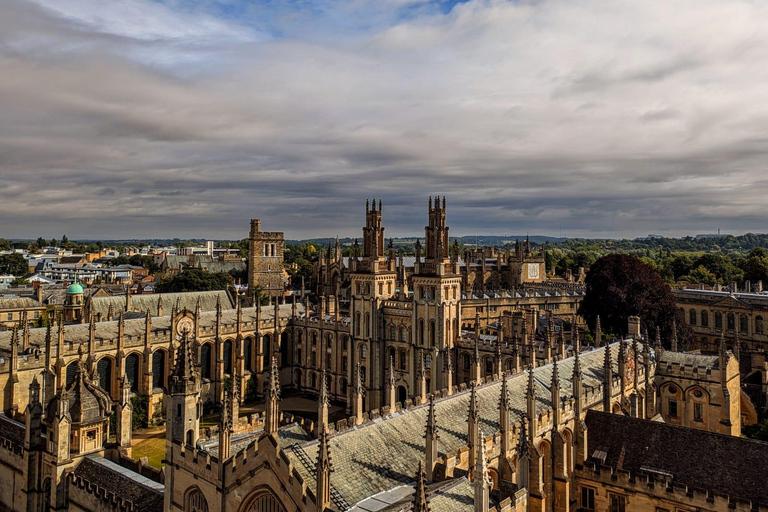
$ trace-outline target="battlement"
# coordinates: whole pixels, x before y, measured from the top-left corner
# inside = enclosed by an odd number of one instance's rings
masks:
[[[621,488],[626,491],[649,495],[662,500],[677,502],[690,507],[711,510],[728,510],[740,512],[768,511],[768,506],[712,492],[706,489],[675,483],[672,475],[665,475],[661,472],[639,471],[634,475],[628,471],[607,466],[593,460],[586,460],[583,465],[584,477],[590,480]]]

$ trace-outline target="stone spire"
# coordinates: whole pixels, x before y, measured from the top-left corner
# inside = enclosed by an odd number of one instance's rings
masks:
[[[611,412],[612,386],[613,374],[610,344],[607,344],[604,349],[603,376],[603,410],[606,412]]]
[[[676,320],[673,319],[672,323],[671,344],[671,351],[674,352],[678,352],[678,341],[676,324]]]
[[[474,468],[474,512],[488,512],[490,505],[490,488],[491,480],[488,473],[487,461],[485,453],[485,445],[483,433],[480,432],[476,458]]]
[[[580,357],[579,352],[575,352],[574,359],[574,364],[572,378],[572,393],[574,400],[574,409],[576,417],[579,418],[582,412],[583,407],[582,400],[582,380],[583,376],[580,365]]]
[[[425,367],[424,354],[423,350],[418,350],[418,359],[417,372],[416,379],[417,377],[418,390],[419,396],[422,402],[426,401],[427,397],[426,380],[426,376],[427,372]]]
[[[560,423],[560,382],[557,364],[557,358],[553,360],[551,387],[550,385],[552,409],[553,413],[552,415],[553,427],[556,429]]]
[[[663,352],[663,348],[661,340],[661,334],[659,326],[657,324],[656,329],[654,344],[654,348],[656,361],[659,360]]]
[[[527,434],[526,427],[527,420],[524,416],[521,420],[521,430],[518,438],[517,451],[517,460],[518,464],[517,479],[517,485],[518,489],[529,489],[530,471],[530,454],[529,435]]]
[[[476,386],[474,383],[470,383],[471,387],[467,425],[468,425],[468,436],[469,454],[470,458],[469,465],[471,467],[473,466],[478,442],[479,428],[479,423],[480,419],[479,415],[477,397]]]
[[[279,425],[279,414],[280,384],[279,371],[276,357],[273,355],[270,371],[270,375],[267,393],[267,397],[265,413],[265,422],[264,429],[267,434],[276,437]]]
[[[426,446],[425,466],[426,470],[426,478],[430,481],[434,480],[433,472],[438,456],[438,446],[439,436],[436,422],[434,396],[430,394],[426,430],[425,434]]]
[[[497,338],[495,346],[496,366],[496,377],[501,379],[504,372],[503,367],[502,350],[501,345],[503,336],[500,327],[497,332]]]
[[[740,344],[741,346],[738,329],[734,329],[734,336],[733,353],[736,360],[736,361],[740,363]]]
[[[320,385],[320,391],[318,401],[318,411],[317,432],[323,432],[326,430],[328,423],[328,416],[329,404],[328,389],[327,374],[324,369],[321,374]]]
[[[231,455],[231,435],[233,431],[233,427],[231,413],[231,409],[232,401],[229,393],[225,392],[222,400],[220,420],[218,437],[219,437],[218,457],[221,462],[228,460]]]
[[[316,469],[316,479],[317,487],[316,491],[317,509],[318,512],[324,512],[330,509],[331,503],[331,488],[330,475],[333,469],[331,459],[329,447],[329,437],[327,429],[321,432]]]
[[[511,448],[511,435],[510,414],[509,409],[510,407],[506,373],[502,373],[501,380],[501,385],[499,405],[499,419],[501,434],[501,452],[502,456],[506,456],[509,452]]]
[[[530,436],[534,434],[535,430],[534,426],[537,419],[536,412],[536,388],[534,378],[534,372],[533,368],[529,366],[528,371],[528,381],[526,393],[527,413],[528,420],[531,422]]]
[[[395,381],[395,374],[394,357],[390,357],[390,362],[387,374],[387,397],[388,399],[387,404],[390,408],[393,413],[395,409],[396,400]]]
[[[445,369],[446,367],[445,380],[445,384],[447,391],[447,395],[451,396],[453,392],[453,385],[452,387],[453,379],[453,368],[451,354],[452,350],[449,348],[445,349],[446,358]]]
[[[480,324],[479,313],[476,309],[475,332],[474,348],[473,359],[473,368],[474,372],[473,379],[476,384],[479,385],[482,383],[481,359],[479,351],[480,335]]]
[[[181,393],[192,390],[192,388],[196,386],[197,382],[196,373],[192,351],[190,344],[189,335],[189,330],[185,330],[180,333],[181,339],[178,347],[176,351],[176,360],[170,377],[171,387],[174,392]]]
[[[353,380],[353,390],[352,388],[353,398],[352,403],[353,415],[357,426],[363,423],[363,401],[364,389],[361,377],[361,366],[360,362],[357,362],[354,373]]]
[[[420,460],[417,472],[417,479],[415,488],[415,492],[412,511],[415,512],[429,512],[429,505],[426,492],[426,481],[429,477],[425,475],[424,470],[422,466],[422,462]]]
[[[580,348],[579,331],[578,327],[577,318],[576,314],[573,314],[571,322],[571,344],[575,352],[579,352]]]

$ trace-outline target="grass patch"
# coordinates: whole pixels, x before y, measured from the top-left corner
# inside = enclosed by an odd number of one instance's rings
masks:
[[[162,436],[149,438],[140,441],[135,444],[132,449],[132,457],[137,460],[143,457],[147,457],[150,466],[160,469],[162,466],[162,461],[165,456],[165,435]]]

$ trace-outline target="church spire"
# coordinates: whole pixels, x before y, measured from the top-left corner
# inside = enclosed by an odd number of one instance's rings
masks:
[[[264,429],[267,434],[276,437],[279,424],[279,410],[280,388],[279,370],[276,357],[273,356],[270,371],[270,375],[267,393],[267,401],[265,413],[265,424]]]
[[[490,505],[489,497],[490,491],[490,484],[491,480],[488,473],[488,469],[485,451],[485,445],[483,433],[480,432],[474,469],[474,512],[488,512]]]
[[[316,479],[317,487],[316,491],[317,507],[317,512],[324,512],[330,509],[331,503],[331,491],[330,474],[333,470],[332,465],[329,447],[329,437],[327,429],[321,431],[316,468]]]
[[[439,436],[436,422],[434,396],[430,394],[429,399],[429,404],[426,429],[425,437],[426,441],[426,454],[425,458],[426,478],[430,481],[435,480],[433,475],[434,467],[437,461],[438,453],[438,446]]]
[[[418,465],[417,476],[412,512],[429,512],[429,505],[426,490],[426,484],[425,480],[428,478],[425,474],[421,460]]]

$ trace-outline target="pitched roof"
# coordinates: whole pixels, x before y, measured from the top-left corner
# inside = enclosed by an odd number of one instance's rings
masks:
[[[164,486],[128,469],[118,465],[100,456],[89,455],[74,469],[74,475],[83,479],[134,504],[134,509],[149,512],[162,512],[164,504],[163,490]]]
[[[162,298],[164,310],[170,311],[178,300],[181,308],[185,308],[194,312],[199,298],[202,311],[211,311],[216,309],[217,298],[221,301],[222,309],[230,309],[236,306],[227,292],[223,290],[218,291],[188,292],[137,295],[131,295],[130,310],[136,311],[156,313],[158,299]],[[94,315],[101,313],[104,318],[107,314],[111,304],[113,313],[115,315],[125,309],[125,295],[94,297],[91,301],[91,309]]]
[[[753,506],[768,505],[768,487],[765,483],[768,478],[768,443],[696,429],[589,410],[585,419],[589,430],[589,450],[594,451],[597,447],[606,452],[606,465],[636,473],[648,468],[671,474],[674,482],[685,485],[727,495],[732,499],[752,500]]]
[[[43,304],[31,298],[27,297],[8,297],[6,298],[0,298],[0,309],[17,309],[40,308],[44,308]]]
[[[402,413],[395,413],[384,419],[339,433],[330,438],[330,451],[334,466],[331,483],[349,504],[355,504],[368,497],[412,481],[419,461],[423,459],[424,442],[423,437],[428,408],[425,404]],[[470,393],[466,391],[435,401],[435,412],[440,438],[439,450],[441,454],[456,454],[459,449],[467,444],[467,416]],[[499,414],[498,410],[501,382],[497,381],[476,388],[481,429],[486,437],[499,430]],[[507,379],[511,409],[511,422],[518,423],[526,410],[527,374],[522,372]],[[598,386],[602,381],[602,367],[605,347],[583,353],[580,358],[583,386]],[[550,389],[552,378],[552,364],[534,369],[537,413],[551,408]],[[571,396],[573,364],[573,357],[557,363],[560,380],[560,396],[566,398]],[[289,450],[288,454],[306,482],[313,482],[316,476],[301,463],[301,457]],[[300,447],[311,461],[317,458],[318,441],[306,442]],[[611,346],[612,365],[617,370],[618,343]]]

